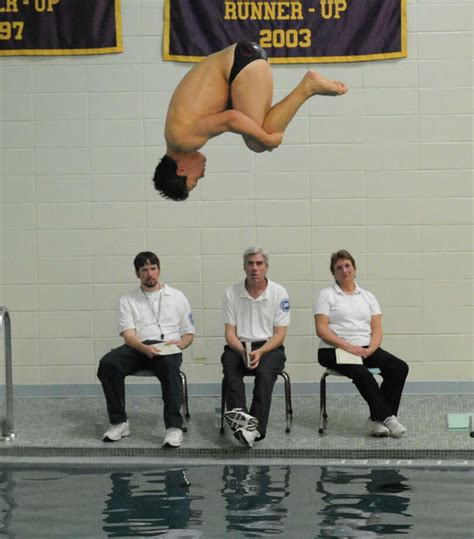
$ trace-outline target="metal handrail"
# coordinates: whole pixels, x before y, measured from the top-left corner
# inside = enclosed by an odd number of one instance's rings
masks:
[[[13,425],[13,391],[12,368],[11,326],[9,312],[7,308],[3,306],[0,309],[0,329],[3,328],[4,343],[5,349],[5,386],[6,408],[6,417],[1,420],[2,431],[0,441],[11,441],[15,436]]]

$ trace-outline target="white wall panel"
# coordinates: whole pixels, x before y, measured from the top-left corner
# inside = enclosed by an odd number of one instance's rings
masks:
[[[188,382],[219,382],[223,332],[220,309],[224,288],[244,277],[241,256],[246,247],[257,242],[270,252],[270,277],[288,288],[294,311],[287,344],[289,371],[294,382],[317,381],[321,372],[315,364],[317,339],[314,335],[312,307],[317,291],[330,283],[329,254],[337,249],[348,248],[356,258],[359,283],[376,293],[382,307],[386,348],[410,362],[410,380],[469,380],[472,355],[473,193],[472,166],[472,4],[465,1],[415,0],[408,2],[408,59],[317,65],[274,65],[275,102],[282,99],[300,80],[309,66],[330,78],[344,80],[351,89],[345,97],[311,99],[300,108],[279,149],[265,154],[252,154],[235,133],[211,140],[206,148],[207,175],[184,203],[161,199],[150,182],[157,163],[165,151],[162,133],[170,95],[190,64],[162,61],[163,1],[123,2],[124,54],[76,57],[6,58],[2,61],[0,223],[0,302],[12,310],[16,384],[94,384],[96,363],[103,354],[121,342],[116,326],[117,297],[137,285],[132,262],[138,250],[154,250],[161,258],[162,280],[183,290],[192,303],[198,330],[195,343],[186,354]]]

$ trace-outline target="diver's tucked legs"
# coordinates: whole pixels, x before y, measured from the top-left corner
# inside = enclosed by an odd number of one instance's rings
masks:
[[[348,91],[343,83],[326,79],[318,73],[314,71],[308,71],[298,85],[282,100],[273,106],[268,113],[262,126],[267,133],[280,132],[284,132],[292,119],[301,106],[306,100],[315,95],[323,95],[336,96]]]
[[[273,80],[271,68],[267,61],[261,59],[254,61],[246,66],[237,76],[230,87],[230,92],[232,104],[232,108],[244,114],[254,120],[259,126],[263,126],[266,116],[272,105],[273,91]],[[244,136],[244,141],[249,148],[255,151],[262,151],[263,147],[253,139]]]
[[[231,85],[231,97],[234,109],[239,111],[251,118],[268,133],[283,133],[303,103],[314,95],[325,95],[336,96],[344,93],[348,90],[343,83],[326,79],[316,72],[308,71],[296,87],[284,98],[272,107],[273,85],[271,66],[264,60],[256,60],[242,70]],[[244,139],[248,146],[249,141]]]

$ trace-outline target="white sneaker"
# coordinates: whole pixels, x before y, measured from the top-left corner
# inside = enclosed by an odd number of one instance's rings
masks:
[[[369,435],[378,437],[389,436],[390,432],[389,428],[379,421],[373,421],[369,418],[366,423],[367,430]]]
[[[234,408],[234,409],[225,413],[225,418],[231,429],[235,432],[239,429],[245,429],[250,431],[254,431],[258,425],[258,419],[245,412],[240,408]]]
[[[250,430],[239,428],[234,432],[234,436],[242,445],[246,445],[252,447],[255,440],[261,437],[257,430]]]
[[[117,424],[111,424],[108,430],[104,433],[103,438],[103,442],[112,442],[120,440],[122,438],[130,435],[129,425],[128,421]]]
[[[166,428],[166,432],[163,443],[163,447],[178,447],[182,444],[183,438],[183,433],[182,429],[171,427],[167,429]]]
[[[389,416],[383,421],[383,425],[384,425],[388,428],[390,432],[390,436],[397,438],[401,437],[407,432],[407,428],[402,425],[398,420],[396,416]]]

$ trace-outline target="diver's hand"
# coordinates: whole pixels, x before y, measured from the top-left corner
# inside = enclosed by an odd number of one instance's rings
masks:
[[[283,140],[284,133],[276,133],[278,132],[274,133],[268,134],[268,137],[265,143],[266,150],[271,152],[274,149],[280,146]]]

